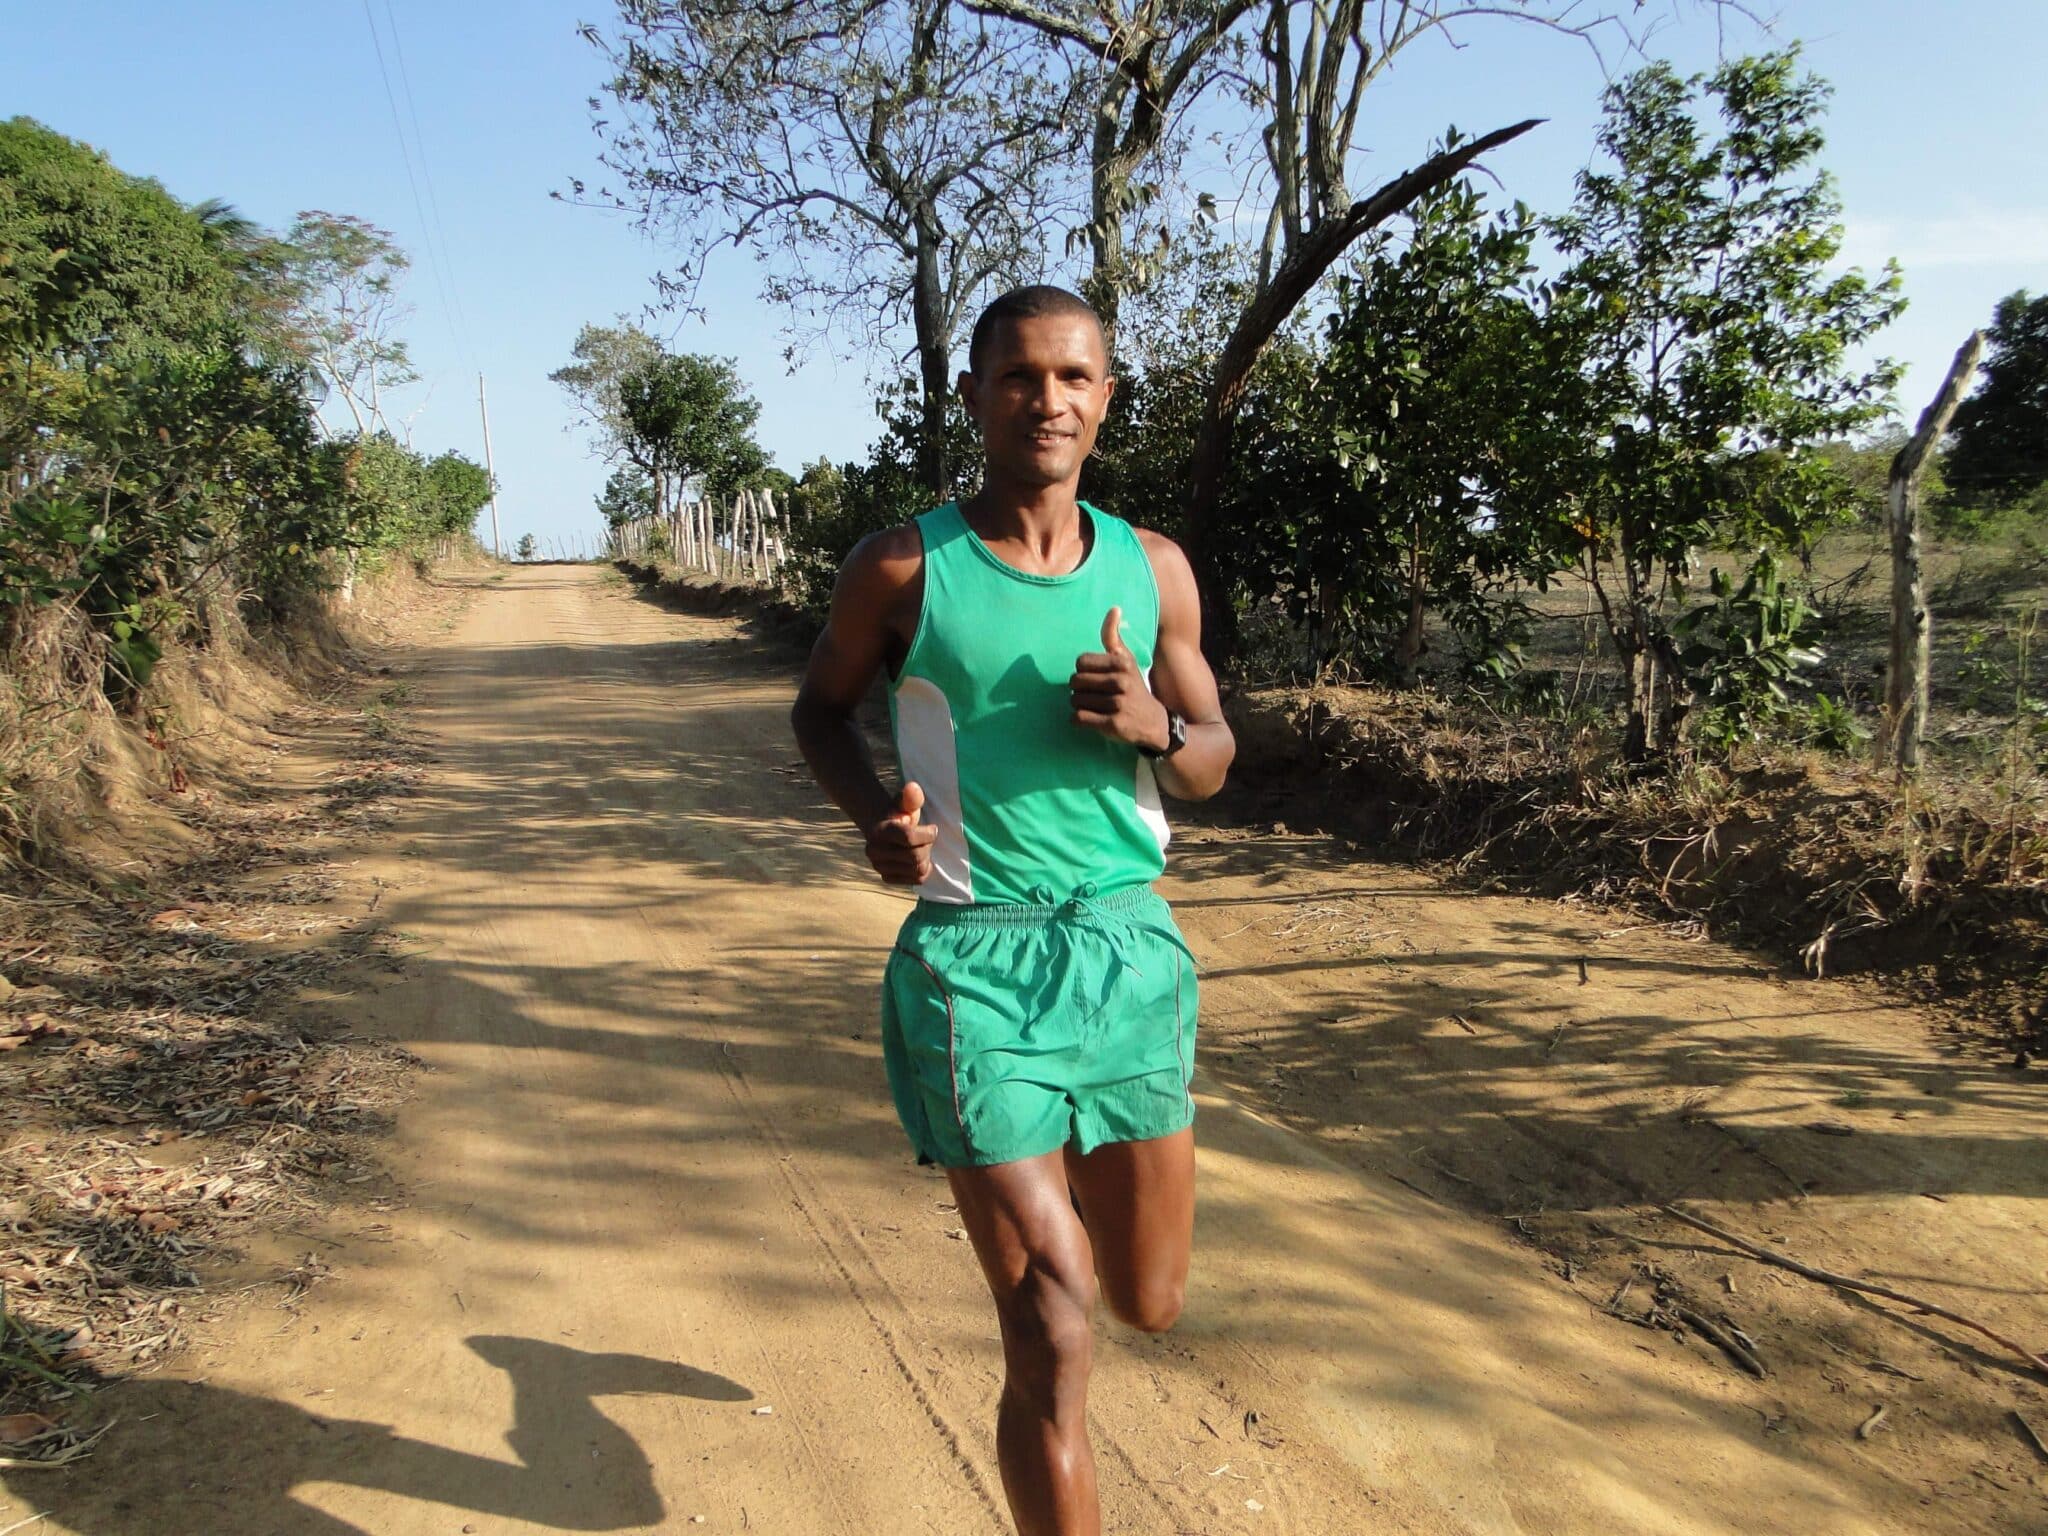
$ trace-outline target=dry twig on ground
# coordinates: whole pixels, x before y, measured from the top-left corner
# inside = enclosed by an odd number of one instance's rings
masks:
[[[2048,1358],[1978,1321],[1933,1302],[1887,1286],[1818,1268],[1778,1253],[1670,1204],[1661,1204],[1656,1208],[1674,1219],[1714,1237],[1759,1260],[1822,1283],[1886,1298],[1911,1307],[1917,1312],[1943,1318],[1987,1337],[2037,1370],[2048,1375]]]

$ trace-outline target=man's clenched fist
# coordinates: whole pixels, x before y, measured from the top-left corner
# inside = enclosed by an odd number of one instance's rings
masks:
[[[1122,610],[1113,606],[1105,618],[1102,630],[1103,651],[1079,655],[1070,685],[1074,722],[1133,745],[1163,749],[1168,743],[1168,713],[1151,692],[1132,652],[1124,644],[1121,636]]]
[[[938,835],[936,826],[919,824],[925,797],[921,787],[913,781],[905,784],[899,796],[898,810],[875,825],[868,833],[866,847],[869,860],[887,883],[909,885],[922,884],[931,874],[931,849]]]

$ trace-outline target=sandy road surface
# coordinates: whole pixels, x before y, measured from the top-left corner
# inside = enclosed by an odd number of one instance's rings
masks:
[[[8,1491],[78,1536],[243,1536],[643,1530],[972,1535],[1005,1531],[991,1443],[999,1358],[981,1284],[938,1175],[913,1167],[886,1104],[873,1025],[874,982],[904,900],[876,885],[799,767],[785,727],[791,677],[723,622],[660,611],[597,570],[541,566],[487,588],[416,673],[416,717],[439,761],[394,834],[366,861],[410,962],[342,1006],[428,1063],[392,1148],[395,1208],[348,1244],[297,1322],[254,1308],[180,1373],[130,1389],[117,1457]],[[1853,1485],[1758,1434],[1756,1416],[1710,1391],[1709,1368],[1644,1347],[1642,1334],[1601,1318],[1489,1225],[1355,1168],[1325,1143],[1221,1090],[1203,1075],[1198,1256],[1184,1325],[1156,1341],[1106,1325],[1094,1410],[1110,1530],[1120,1533],[1844,1533],[1889,1530]],[[1302,1009],[1289,964],[1245,964],[1242,907],[1270,893],[1275,874],[1196,843],[1174,872],[1216,1026]]]

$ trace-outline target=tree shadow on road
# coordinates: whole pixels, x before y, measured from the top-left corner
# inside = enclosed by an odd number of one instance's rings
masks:
[[[511,1376],[514,1421],[505,1439],[517,1461],[460,1452],[395,1433],[390,1425],[320,1416],[288,1403],[194,1382],[151,1380],[124,1385],[115,1404],[124,1423],[115,1467],[102,1455],[58,1471],[0,1472],[12,1494],[84,1536],[378,1536],[297,1499],[294,1491],[309,1483],[341,1484],[566,1531],[607,1531],[656,1525],[667,1515],[648,1458],[632,1437],[602,1413],[595,1400],[624,1395],[661,1395],[737,1404],[754,1394],[715,1372],[634,1355],[593,1353],[531,1338],[478,1335],[464,1341],[479,1358]]]

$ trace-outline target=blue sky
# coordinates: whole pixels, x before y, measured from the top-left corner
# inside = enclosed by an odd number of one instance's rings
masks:
[[[411,0],[0,0],[10,66],[0,114],[23,113],[104,150],[126,171],[155,177],[188,202],[218,195],[272,228],[309,207],[356,214],[388,228],[412,255],[410,341],[424,380],[404,398],[417,447],[481,455],[475,377],[486,374],[505,537],[590,538],[604,470],[565,427],[568,409],[546,374],[565,361],[579,325],[640,310],[665,256],[618,218],[549,199],[572,176],[598,177],[586,105],[603,72],[575,24],[610,20],[604,0],[499,0],[490,6]],[[1835,85],[1826,161],[1844,196],[1848,258],[1868,267],[1899,257],[1911,306],[1878,347],[1910,365],[1900,404],[1915,415],[1963,338],[2013,288],[2048,289],[2048,178],[2039,167],[2048,118],[2038,74],[2048,51],[2048,7],[2035,0],[1786,0],[1776,12],[1775,37],[1803,41],[1809,65]],[[1403,57],[1367,99],[1360,186],[1397,171],[1451,123],[1472,132],[1534,114],[1551,121],[1489,161],[1507,193],[1547,212],[1563,207],[1590,151],[1603,67],[1581,44],[1495,20],[1467,27],[1463,52],[1430,43]],[[876,430],[868,378],[896,372],[888,359],[809,357],[792,374],[783,360],[782,317],[757,301],[753,264],[732,258],[705,285],[706,317],[651,322],[677,348],[732,356],[764,407],[758,436],[782,466],[859,457]],[[1754,29],[1684,0],[1650,49],[1689,69],[1764,41]],[[372,24],[397,101],[387,100]]]

